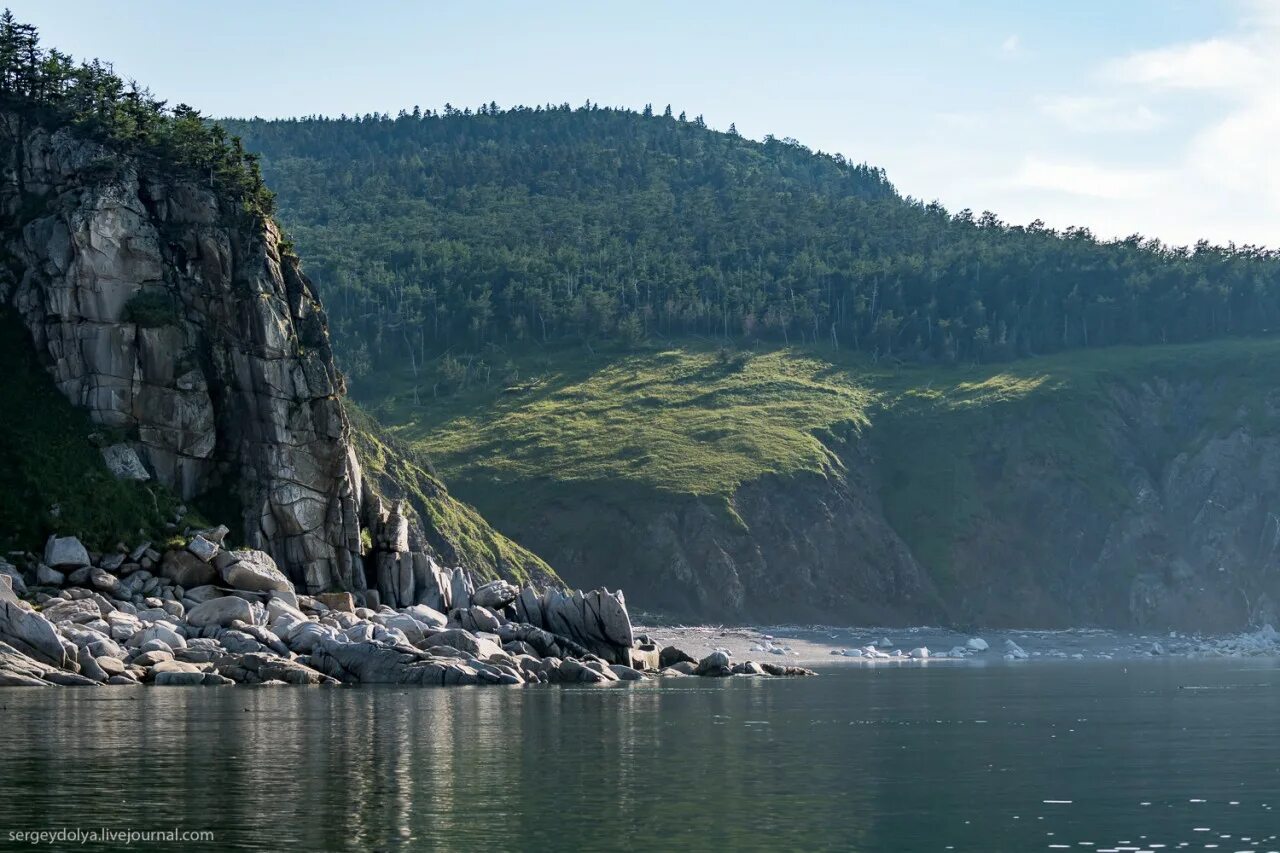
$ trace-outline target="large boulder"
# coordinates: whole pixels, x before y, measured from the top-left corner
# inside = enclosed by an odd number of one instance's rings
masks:
[[[500,610],[513,602],[519,594],[519,589],[507,581],[499,579],[487,583],[476,589],[472,596],[472,604],[496,610]]]
[[[186,549],[172,550],[165,553],[160,569],[160,575],[187,589],[212,584],[217,580],[217,572],[211,565]]]
[[[320,603],[333,610],[350,613],[354,612],[355,608],[355,603],[354,598],[350,592],[330,592],[317,594],[316,598]]]
[[[698,660],[685,651],[674,646],[668,646],[661,649],[659,660],[659,667],[664,669],[677,663],[686,662],[697,665]]]
[[[491,609],[477,605],[460,610],[455,610],[450,615],[450,622],[456,626],[474,632],[496,633],[505,620],[500,617]]]
[[[154,686],[204,686],[206,673],[199,671],[164,671],[156,674],[153,682]]]
[[[100,568],[91,568],[89,581],[93,588],[114,597],[121,598],[120,587],[120,582],[118,578],[110,573]]]
[[[469,631],[461,629],[450,629],[437,633],[423,641],[423,648],[430,648],[440,646],[445,646],[466,652],[478,658],[487,658],[489,655],[502,652],[501,647],[491,640],[477,636]]]
[[[237,550],[229,553],[236,560],[220,570],[225,582],[236,589],[255,592],[281,591],[291,593],[295,592],[293,585],[268,554],[254,550]]]
[[[717,650],[712,652],[702,659],[694,670],[694,674],[701,676],[722,677],[732,674],[730,657],[726,652]]]
[[[191,539],[187,546],[187,550],[201,560],[207,562],[212,561],[219,551],[219,545],[205,538],[203,535],[198,534]]]
[[[62,669],[74,663],[71,653],[75,649],[74,645],[64,642],[51,622],[40,614],[27,610],[13,593],[7,576],[0,576],[0,639],[21,653],[38,661]]]
[[[44,554],[44,563],[55,569],[72,569],[90,565],[90,560],[87,550],[76,537],[61,537],[51,536],[47,541]]]
[[[150,475],[135,450],[129,444],[116,444],[102,448],[101,453],[108,470],[118,479],[138,481],[145,481],[150,479]]]
[[[419,604],[404,609],[404,613],[429,628],[444,628],[447,623],[447,617],[442,613],[424,604]]]
[[[17,686],[28,686],[37,687],[50,686],[43,679],[43,675],[49,670],[46,666],[26,655],[7,643],[0,642],[0,687]]]
[[[260,653],[247,653],[233,662],[219,666],[219,673],[236,681],[251,684],[278,681],[289,684],[306,685],[335,684],[338,680],[314,669],[284,658]]]
[[[27,589],[22,573],[10,563],[0,559],[0,575],[4,575],[10,578],[10,582],[12,589],[18,596],[26,595]]]
[[[66,581],[66,574],[41,563],[37,568],[36,573],[36,583],[40,586],[46,586],[61,587]]]
[[[220,598],[211,599],[195,606],[186,615],[186,620],[189,625],[199,628],[216,627],[229,627],[232,622],[238,621],[251,624],[254,620],[253,609],[249,602],[236,596],[228,596]]]
[[[373,642],[343,643],[325,639],[319,643],[310,657],[312,667],[333,678],[350,683],[433,684],[458,683],[448,680],[448,671],[459,664],[433,659],[425,654],[408,652]]]
[[[97,601],[91,598],[78,599],[80,600],[56,599],[48,601],[44,606],[42,613],[45,618],[54,623],[68,622],[77,623],[85,623],[94,621],[102,618],[102,611]]]

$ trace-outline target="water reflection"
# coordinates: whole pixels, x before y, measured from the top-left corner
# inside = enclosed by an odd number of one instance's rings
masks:
[[[11,830],[81,827],[215,829],[221,848],[262,849],[665,849],[1014,850],[1219,843],[1226,849],[1275,849],[1280,788],[1280,671],[1270,665],[1170,661],[1157,663],[1008,666],[898,670],[838,669],[804,681],[682,679],[607,689],[592,688],[11,690],[0,693],[0,847]]]

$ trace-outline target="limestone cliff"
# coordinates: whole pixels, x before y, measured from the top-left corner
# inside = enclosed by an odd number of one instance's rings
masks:
[[[274,223],[218,195],[198,180],[172,174],[160,164],[144,163],[69,133],[27,124],[17,115],[0,113],[0,248],[7,263],[0,275],[0,302],[16,310],[62,393],[133,448],[148,473],[184,499],[203,499],[219,508],[219,521],[238,522],[244,544],[268,551],[306,590],[363,590],[376,583],[363,562],[362,529],[380,525],[390,513],[366,506],[363,476],[342,402],[343,382],[332,359],[324,310]],[[500,564],[480,574],[501,573]]]

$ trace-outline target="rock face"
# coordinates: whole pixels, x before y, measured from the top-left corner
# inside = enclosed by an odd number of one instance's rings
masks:
[[[431,557],[482,567],[487,578],[501,574],[557,582],[548,566],[488,527],[472,509],[456,502],[418,466],[391,465],[414,480],[409,489],[380,467],[370,479],[361,472],[321,304],[273,222],[224,200],[205,184],[153,163],[145,164],[64,130],[50,131],[0,109],[0,255],[0,305],[15,310],[59,390],[101,424],[129,438],[102,449],[109,470],[123,479],[154,479],[185,499],[216,501],[219,518],[239,528],[232,541],[266,553],[272,565],[241,563],[232,584],[257,591],[354,592],[359,603],[423,604],[446,613],[460,580]],[[212,584],[227,565],[210,566],[211,544],[221,545],[223,532],[213,531],[186,556],[167,555],[164,576],[187,588]],[[45,570],[67,572],[89,563],[83,548],[51,542],[58,551]],[[399,500],[386,507],[377,494],[384,489],[412,497],[413,513]],[[374,542],[366,555],[362,531]],[[427,519],[438,508],[446,521]]]
[[[210,190],[139,168],[135,162],[67,133],[28,128],[14,115],[0,113],[0,210],[22,230],[4,246],[22,271],[18,280],[0,281],[0,300],[15,306],[65,396],[88,409],[96,421],[137,437],[128,446],[154,477],[186,498],[219,486],[230,488],[241,507],[244,541],[265,551],[310,588],[364,589],[359,540],[360,471],[348,439],[349,425],[339,399],[343,384],[332,362],[324,314],[296,259],[283,251],[275,224],[223,205]]]
[[[886,519],[878,497],[875,471],[865,450],[848,446],[843,466],[824,475],[769,476],[743,485],[733,499],[734,520],[709,499],[655,495],[652,503],[637,503],[628,496],[616,504],[597,495],[579,504],[556,499],[511,522],[512,533],[540,553],[549,555],[560,572],[585,586],[623,586],[631,599],[657,611],[698,619],[747,619],[767,622],[818,619],[847,624],[912,624],[940,618],[945,609],[929,575]]]
[[[949,624],[1052,628],[1087,625],[1143,630],[1237,631],[1280,621],[1280,393],[1243,395],[1230,377],[1208,382],[1156,376],[1106,380],[1085,407],[1075,395],[1028,406],[989,407],[958,423],[956,413],[899,419],[857,435],[822,437],[835,462],[825,474],[770,475],[741,485],[732,498],[733,517],[702,498],[657,496],[650,503],[627,498],[615,505],[592,489],[584,499],[564,497],[513,518],[509,531],[583,586],[621,585],[634,603],[684,618],[768,622],[820,621],[838,624]],[[947,433],[946,454],[914,463],[941,439]],[[1044,436],[1045,423],[1058,426],[1049,447]],[[496,519],[503,510],[480,503]]]

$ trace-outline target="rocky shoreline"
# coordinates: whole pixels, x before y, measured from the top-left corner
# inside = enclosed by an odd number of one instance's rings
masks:
[[[726,651],[716,650],[698,658],[673,645],[661,648],[648,636],[634,632],[622,592],[522,588],[502,579],[479,584],[465,568],[445,569],[423,554],[405,568],[404,586],[414,586],[416,603],[398,608],[385,605],[376,590],[300,595],[267,552],[223,548],[226,527],[198,531],[162,550],[147,542],[131,549],[121,544],[110,554],[92,554],[74,537],[50,537],[42,554],[12,554],[24,567],[0,559],[0,686],[161,686],[395,684],[450,685],[567,683],[600,685],[659,677],[792,676],[813,674],[809,669],[769,662],[735,661]]]

